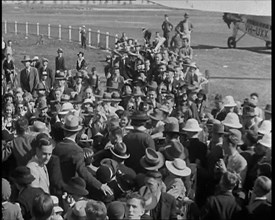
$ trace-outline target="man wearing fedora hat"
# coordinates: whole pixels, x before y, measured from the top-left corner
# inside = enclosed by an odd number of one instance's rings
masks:
[[[25,55],[23,60],[21,62],[24,64],[25,68],[20,71],[20,84],[23,90],[32,93],[30,94],[34,94],[35,90],[36,87],[39,82],[39,76],[38,72],[36,68],[30,66],[31,62],[31,60],[29,56],[27,55]]]
[[[243,109],[242,122],[243,128],[243,132],[250,130],[252,130],[258,133],[258,125],[256,121],[256,115],[255,108],[251,106],[245,106]]]
[[[146,123],[146,122],[149,118],[146,113],[138,111],[136,111],[132,114],[131,119],[131,125],[132,125],[134,129],[130,131],[127,135],[123,137],[123,142],[126,144],[128,152],[130,156],[125,162],[126,166],[127,166],[133,169],[136,173],[145,172],[145,169],[141,166],[139,162],[141,158],[145,155],[145,150],[146,148],[150,148],[155,149],[155,144],[153,140],[150,135],[146,132],[146,128],[144,127]]]
[[[224,136],[223,142],[224,158],[219,160],[216,165],[216,168],[222,172],[229,170],[236,172],[239,175],[240,179],[239,186],[242,187],[244,183],[246,177],[247,169],[247,162],[243,156],[238,152],[237,147],[238,146],[242,144],[243,144],[242,137],[242,135],[240,131],[236,129],[230,129]]]
[[[61,169],[64,181],[68,181],[69,179],[77,174],[81,176],[87,183],[91,187],[102,190],[106,194],[112,194],[111,189],[106,185],[100,182],[90,173],[85,165],[84,160],[84,154],[82,149],[76,144],[75,140],[77,133],[83,128],[79,124],[79,118],[69,113],[65,118],[64,126],[62,126],[64,133],[65,138],[59,143],[57,145],[53,153],[58,156],[59,156],[60,160]]]
[[[11,179],[15,185],[15,187],[19,190],[19,194],[17,198],[16,197],[15,202],[19,203],[21,209],[22,215],[24,219],[31,219],[32,217],[32,213],[33,201],[36,196],[44,193],[44,191],[40,188],[35,188],[29,185],[33,182],[34,178],[35,179],[31,173],[29,168],[25,166],[18,166],[12,173],[11,175]]]
[[[227,113],[224,107],[223,103],[223,99],[221,94],[216,94],[214,98],[214,100],[215,108],[211,110],[211,114],[213,115],[214,119],[216,119],[220,121],[223,121],[225,118],[227,114]]]
[[[58,48],[57,52],[58,56],[56,56],[55,61],[55,72],[60,71],[64,71],[66,70],[65,65],[65,60],[63,56],[63,50],[60,48]]]
[[[48,67],[49,60],[47,58],[43,57],[42,60],[42,65],[38,70],[40,80],[41,79],[44,72],[48,73],[47,74],[47,78],[49,79],[50,83],[50,88],[52,88],[54,84],[55,79],[55,75],[53,71],[50,67]]]

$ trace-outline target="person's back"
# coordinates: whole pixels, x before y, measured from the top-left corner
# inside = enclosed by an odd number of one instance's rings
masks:
[[[142,131],[134,130],[133,131],[128,133],[123,139],[123,142],[126,144],[128,152],[131,156],[125,161],[125,165],[131,168],[137,173],[145,171],[143,167],[141,166],[139,162],[141,158],[141,157],[145,155],[145,149],[149,147],[154,148],[155,148],[154,142],[150,135]]]
[[[208,198],[205,204],[202,208],[201,211],[200,216],[202,220],[213,219],[227,220],[234,219],[239,219],[241,215],[242,207],[241,203],[233,196],[232,191],[235,186],[236,186],[238,179],[237,175],[234,175],[236,174],[229,172],[225,172],[221,178],[220,185],[221,189],[216,195],[208,197]]]
[[[53,152],[54,154],[55,155],[59,157],[60,161],[60,165],[63,176],[65,182],[69,181],[71,178],[71,177],[75,176],[76,172],[76,165],[77,161],[74,161],[73,155],[77,156],[79,154],[83,153],[83,151],[76,143],[71,140],[67,139],[62,140],[64,141],[59,142]]]

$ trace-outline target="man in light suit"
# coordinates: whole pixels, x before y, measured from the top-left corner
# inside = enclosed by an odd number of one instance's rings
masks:
[[[35,91],[35,89],[37,86],[39,82],[39,77],[37,69],[33,67],[31,67],[31,60],[29,56],[27,54],[21,62],[25,65],[25,67],[20,73],[20,84],[23,90],[31,93],[34,95]]]

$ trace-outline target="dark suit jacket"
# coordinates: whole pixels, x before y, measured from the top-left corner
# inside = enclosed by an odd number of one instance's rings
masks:
[[[50,160],[46,166],[47,166],[48,173],[49,177],[50,185],[50,191],[52,195],[61,196],[62,196],[62,194],[63,188],[65,184],[63,180],[62,174],[60,166],[60,161],[58,156],[54,155],[53,154]]]
[[[144,132],[136,130],[134,130],[130,132],[125,136],[124,135],[123,142],[126,144],[128,153],[130,154],[130,157],[126,160],[125,161],[125,165],[131,168],[137,173],[144,173],[147,171],[140,165],[140,161],[141,157],[145,155],[145,149],[147,148],[151,148],[155,149],[155,145],[153,140],[150,135]]]
[[[14,202],[18,202],[20,204],[22,215],[25,220],[30,220],[32,216],[32,212],[33,200],[37,195],[44,194],[44,191],[40,188],[36,188],[29,186],[27,186],[19,195],[16,201]]]
[[[79,66],[78,62],[77,60],[76,67],[77,72],[78,71],[82,69],[86,69],[85,68],[87,65],[85,59],[83,59],[80,64]]]
[[[86,88],[82,82],[82,85],[80,91],[81,92],[78,92],[76,96],[81,97],[82,101],[85,97],[85,90]],[[77,91],[77,88],[75,83],[73,86],[73,91]]]
[[[55,59],[55,71],[59,70],[62,71],[60,70],[65,70],[66,69],[65,66],[65,61],[63,56],[59,58],[58,55]]]
[[[256,220],[260,219],[263,220],[267,220],[272,219],[271,213],[272,209],[272,204],[270,203],[266,200],[254,200],[251,204],[246,207],[247,215],[247,219]]]
[[[171,195],[164,192],[162,192],[161,195],[160,200],[158,203],[157,207],[155,207],[152,211],[152,216],[154,220],[163,219],[175,220],[177,219],[176,206],[176,202],[175,198]],[[159,211],[156,210],[159,208]]]
[[[12,153],[14,156],[16,161],[16,165],[19,166],[26,166],[29,160],[31,159],[35,152],[33,148],[32,150],[31,143],[34,138],[34,136],[26,134],[25,135],[21,135],[12,140],[11,145],[11,149]],[[5,151],[5,149],[2,151],[3,155],[3,160],[4,160],[9,157],[10,152]]]
[[[33,94],[34,94],[35,90],[36,87],[39,82],[39,77],[37,69],[33,67],[31,67],[29,77],[28,76],[27,71],[26,73],[26,68],[22,69],[20,73],[20,84],[23,90],[23,91],[27,91]]]
[[[217,219],[222,220],[239,219],[240,214],[242,210],[242,208],[240,204],[233,195],[232,193],[228,192],[220,192],[218,195],[209,197],[201,211],[201,219],[204,220],[210,220]]]
[[[44,67],[43,66],[38,69],[39,75],[40,80],[42,76],[42,72],[45,71],[47,72],[47,79],[49,79],[50,83],[50,88],[54,85],[55,79],[55,75],[53,71],[47,66],[47,67],[44,71]]]
[[[71,178],[77,175],[84,179],[86,182],[86,184],[96,188],[96,189],[100,189],[100,188],[102,184],[90,173],[85,165],[84,158],[84,154],[83,149],[78,146],[74,141],[64,138],[63,141],[59,142],[53,152],[53,154],[58,156],[60,160],[60,165],[63,178],[64,182],[68,182]]]

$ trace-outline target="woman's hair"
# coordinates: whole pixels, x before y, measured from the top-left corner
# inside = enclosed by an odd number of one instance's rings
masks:
[[[35,197],[32,204],[32,212],[34,217],[41,220],[45,220],[49,218],[53,213],[54,204],[52,199],[50,195],[46,193],[42,193],[44,194],[40,194]]]
[[[35,142],[35,143],[34,147],[37,148],[41,148],[43,146],[48,146],[53,144],[52,140],[51,139],[48,134],[44,133],[41,133],[37,135],[34,142]]]

